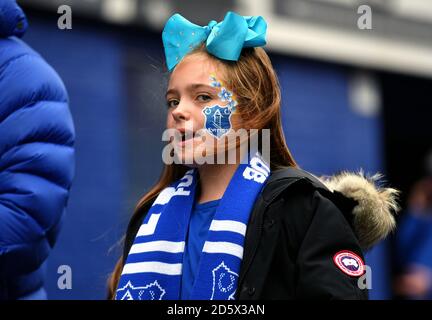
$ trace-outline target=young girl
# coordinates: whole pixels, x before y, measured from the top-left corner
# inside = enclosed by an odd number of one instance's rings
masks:
[[[163,31],[163,40],[170,77],[166,97],[168,107],[167,128],[181,132],[169,140],[170,151],[163,154],[165,166],[159,181],[139,202],[127,230],[123,255],[119,260],[109,281],[109,296],[113,299],[203,299],[207,300],[248,299],[298,299],[311,298],[334,299],[367,299],[367,291],[361,277],[366,272],[362,252],[386,236],[395,225],[391,210],[397,210],[395,189],[375,187],[374,182],[379,177],[366,178],[361,174],[342,173],[338,176],[321,180],[298,168],[285,143],[280,116],[281,94],[276,74],[266,53],[261,47],[265,45],[266,23],[262,17],[244,17],[229,11],[222,22],[212,21],[204,27],[193,24],[177,13],[169,19]],[[248,148],[243,148],[245,140],[225,149],[229,137],[241,130],[248,132]],[[232,150],[236,151],[233,161],[220,161]],[[166,159],[174,153],[174,160]]]

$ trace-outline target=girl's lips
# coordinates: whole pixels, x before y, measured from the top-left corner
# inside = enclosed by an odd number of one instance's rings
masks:
[[[197,133],[193,132],[189,132],[185,135],[188,137],[188,139],[183,139],[183,137],[185,134],[184,131],[181,131],[183,135],[182,134],[182,139],[180,140],[175,139],[175,143],[179,146],[182,147],[186,146],[186,143],[191,143],[191,140],[194,140],[199,138],[201,136]]]
[[[184,147],[185,146],[187,141],[191,140],[192,139],[188,139],[186,140],[182,140],[177,142],[177,145],[181,147]]]

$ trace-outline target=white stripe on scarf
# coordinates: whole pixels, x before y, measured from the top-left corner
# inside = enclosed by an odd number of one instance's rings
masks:
[[[122,274],[132,274],[137,273],[150,272],[168,275],[182,275],[182,264],[180,263],[172,264],[153,261],[149,262],[145,262],[129,263],[124,266]]]
[[[221,241],[215,242],[206,241],[203,248],[202,252],[213,253],[220,253],[229,254],[237,257],[241,259],[242,259],[243,255],[243,247],[237,244],[229,242],[225,242]]]
[[[129,254],[134,254],[146,252],[152,252],[156,251],[165,252],[175,253],[184,252],[185,244],[184,240],[180,242],[166,241],[150,241],[152,242],[140,243],[134,244],[131,248]]]
[[[231,232],[238,233],[244,236],[245,236],[247,227],[247,225],[241,222],[230,220],[213,220],[210,226],[209,230],[214,231],[226,231]]]

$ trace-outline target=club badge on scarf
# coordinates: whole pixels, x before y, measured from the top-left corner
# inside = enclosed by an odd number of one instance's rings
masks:
[[[160,192],[146,216],[137,234],[124,266],[116,294],[116,300],[180,300],[180,294],[183,256],[188,225],[195,197],[195,192],[197,184],[197,169],[191,169],[178,181],[173,183]],[[248,159],[247,163],[240,163],[231,180],[217,208],[209,230],[208,235],[203,247],[198,269],[190,298],[198,300],[233,300],[237,289],[238,277],[243,256],[243,247],[248,221],[255,201],[270,173],[269,166],[258,152],[252,152],[253,156],[246,155]]]

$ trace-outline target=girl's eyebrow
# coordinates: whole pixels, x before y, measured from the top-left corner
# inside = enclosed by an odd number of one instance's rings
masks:
[[[166,97],[171,94],[176,94],[178,91],[175,89],[168,89],[165,95],[165,97]]]
[[[199,89],[205,89],[211,91],[215,93],[216,91],[217,90],[213,87],[212,86],[200,83],[196,83],[198,84],[191,84],[186,87],[186,90],[189,91],[193,91]],[[176,88],[170,88],[172,89],[168,89],[165,96],[167,97],[168,95],[173,94],[178,94],[178,90],[174,89]]]
[[[187,87],[187,89],[191,91],[194,90],[202,88],[205,89],[213,91],[215,91],[215,90],[212,86],[200,83],[198,84],[192,84]]]

